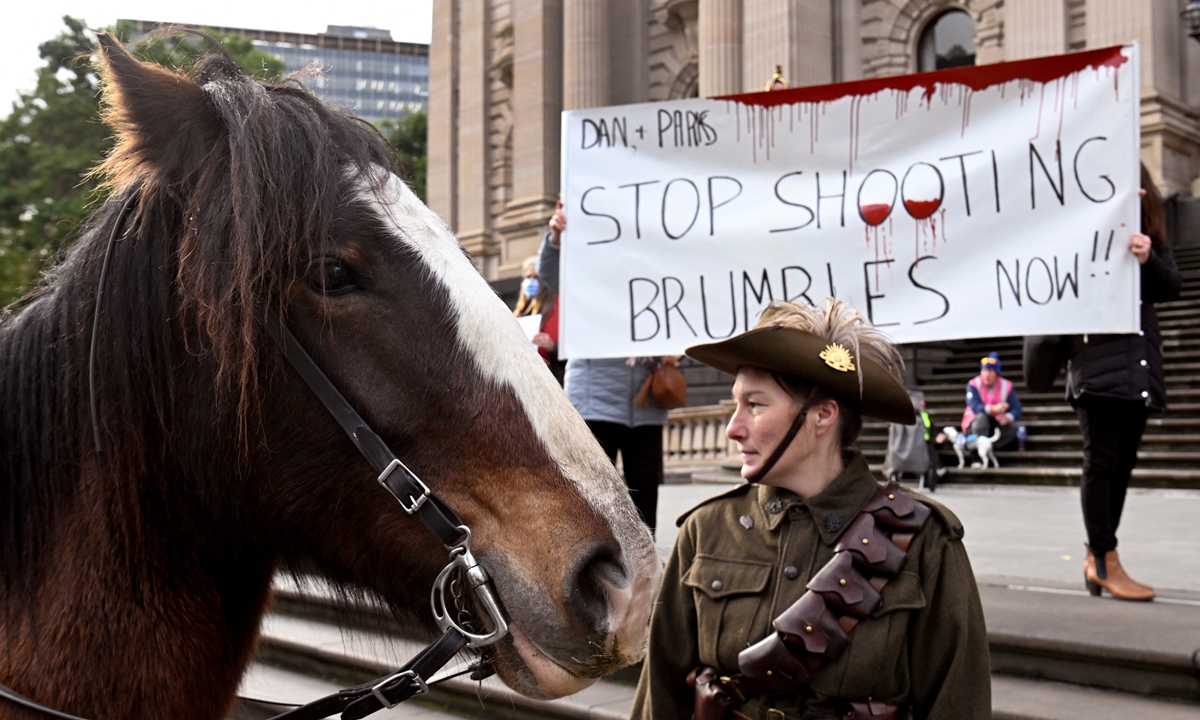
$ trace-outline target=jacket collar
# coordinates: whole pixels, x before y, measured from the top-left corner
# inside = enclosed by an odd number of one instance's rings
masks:
[[[792,507],[799,506],[807,508],[812,517],[823,542],[828,545],[834,545],[845,530],[879,489],[879,484],[871,473],[867,462],[859,451],[853,450],[843,470],[822,493],[806,501],[788,490],[766,485],[759,485],[759,500],[769,527],[773,531],[782,523]]]

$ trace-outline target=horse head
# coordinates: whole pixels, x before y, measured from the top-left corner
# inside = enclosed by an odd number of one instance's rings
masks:
[[[244,75],[219,51],[202,60],[188,76],[139,62],[109,36],[100,37],[106,115],[119,140],[102,168],[113,195],[37,297],[0,327],[0,342],[11,351],[0,370],[0,396],[50,398],[50,411],[19,402],[4,425],[5,460],[0,512],[23,520],[5,533],[4,585],[33,600],[0,644],[16,660],[0,660],[0,678],[35,699],[64,698],[62,709],[96,718],[154,716],[215,717],[229,706],[240,672],[249,661],[274,571],[316,573],[349,592],[365,592],[428,624],[429,586],[446,561],[446,551],[379,486],[370,467],[264,332],[262,310],[274,309],[343,395],[415,473],[470,524],[475,554],[489,570],[512,631],[492,653],[499,677],[523,694],[547,698],[577,692],[601,675],[639,659],[660,570],[651,540],[618,475],[523,333],[444,223],[412,194],[379,134],[292,84],[268,85]],[[119,616],[130,645],[155,636],[103,670],[113,631],[80,630],[71,642],[22,643],[32,633],[51,638],[69,616],[101,607]],[[51,420],[72,437],[45,445],[48,460],[22,464],[15,449],[39,442],[24,426]],[[99,302],[94,368],[101,451],[93,449],[85,399],[92,316]],[[58,667],[86,668],[88,678],[110,682],[95,695],[72,694]],[[25,361],[54,357],[43,379],[15,372]],[[107,281],[96,296],[109,235],[115,235]],[[123,222],[117,207],[137,191],[131,216]],[[192,674],[188,691],[162,680]],[[50,569],[112,563],[75,574]],[[62,531],[40,527],[48,517],[62,521]]]

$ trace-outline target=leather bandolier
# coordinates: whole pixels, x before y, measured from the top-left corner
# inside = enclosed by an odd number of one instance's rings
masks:
[[[879,490],[843,534],[830,561],[811,579],[804,594],[772,622],[776,632],[739,653],[739,674],[722,677],[714,667],[699,667],[690,674],[687,681],[695,688],[694,720],[750,720],[735,710],[734,706],[762,692],[797,692],[809,682],[810,675],[825,663],[838,659],[849,643],[849,632],[878,608],[884,586],[902,570],[911,541],[932,513],[929,507],[903,494],[894,480]],[[893,704],[868,699],[863,702],[851,702],[845,720],[896,720],[899,708]]]

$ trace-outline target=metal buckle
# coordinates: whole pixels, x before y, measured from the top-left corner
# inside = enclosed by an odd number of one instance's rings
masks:
[[[382,680],[372,688],[371,692],[385,708],[390,709],[395,707],[399,702],[391,702],[384,696],[380,690],[384,686],[407,677],[409,681],[410,686],[415,685],[417,689],[413,696],[425,694],[428,692],[428,687],[425,681],[412,670],[407,670],[387,677]]]
[[[786,716],[783,712],[773,708],[767,710],[767,720],[786,720]]]
[[[450,548],[451,560],[438,576],[431,591],[431,604],[436,623],[443,632],[453,628],[467,639],[467,647],[478,648],[495,643],[508,634],[508,626],[491,587],[489,574],[475,559],[469,549],[471,536],[468,528],[461,526],[465,536],[462,542]],[[466,577],[468,586],[493,628],[492,632],[485,634],[472,633],[459,626],[452,618],[446,602],[446,595],[456,570],[462,570]]]
[[[381,474],[377,477],[377,482],[395,497],[406,513],[412,515],[425,503],[431,493],[430,489],[398,459],[393,459]],[[418,484],[423,492],[418,497],[408,496],[411,506],[405,505],[404,501],[387,485],[386,480],[398,468],[403,468],[410,478]]]

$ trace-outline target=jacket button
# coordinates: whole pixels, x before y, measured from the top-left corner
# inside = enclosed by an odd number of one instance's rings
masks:
[[[743,515],[739,517],[739,522],[745,529],[749,530],[754,527],[754,521],[752,517],[748,515]]]
[[[794,566],[790,566],[785,567],[784,572],[785,577],[790,580],[795,580],[799,575],[798,569]]]
[[[1140,394],[1143,398],[1147,398],[1148,396],[1148,391],[1144,391]]]
[[[723,582],[718,579],[711,582],[711,587],[713,591],[718,591],[722,590],[723,586]]]
[[[1140,361],[1140,365],[1144,367],[1147,366],[1147,361],[1144,359]]]

